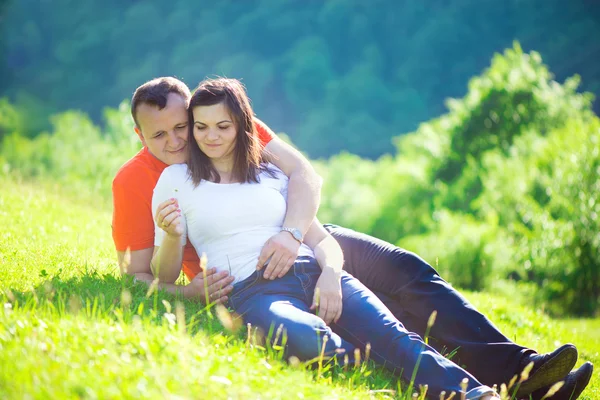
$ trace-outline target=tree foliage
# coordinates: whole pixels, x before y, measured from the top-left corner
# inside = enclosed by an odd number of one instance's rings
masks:
[[[576,75],[559,84],[553,77],[537,52],[526,52],[516,43],[502,54],[495,55],[489,68],[469,81],[468,92],[463,98],[449,100],[447,113],[420,125],[414,132],[395,138],[396,154],[383,156],[374,161],[345,152],[315,163],[325,182],[319,215],[322,222],[332,222],[369,233],[415,251],[436,266],[444,278],[457,285],[474,289],[490,288],[495,279],[517,279],[534,288],[536,300],[552,311],[594,315],[600,310],[600,165],[600,119],[592,112],[592,95],[578,92],[579,79]],[[4,172],[14,170],[24,175],[50,179],[97,190],[100,196],[110,198],[110,182],[118,167],[134,154],[139,145],[131,129],[127,101],[117,109],[105,109],[103,128],[96,127],[84,113],[71,111],[53,115],[51,132],[28,138],[20,133],[20,109],[7,101],[0,101],[0,115],[7,116],[0,128],[6,130],[0,149],[0,166]]]
[[[448,101],[449,112],[420,126],[415,132],[397,139],[398,154],[394,159],[384,158],[374,162],[341,156],[332,157],[326,166],[336,179],[327,179],[321,214],[328,217],[332,211],[344,224],[364,230],[417,252],[433,263],[436,259],[440,272],[456,285],[482,290],[495,278],[509,278],[530,282],[537,287],[538,300],[547,302],[551,310],[594,315],[600,308],[600,203],[597,199],[600,182],[600,120],[591,110],[592,98],[590,94],[577,92],[579,81],[577,76],[567,79],[564,84],[557,83],[537,52],[526,53],[517,45],[494,57],[491,66],[469,82],[469,92],[462,98]],[[339,206],[344,203],[335,196],[346,191],[347,204],[359,208],[351,212]]]
[[[568,2],[557,0],[510,0],[495,2],[454,1],[342,0],[315,1],[295,0],[226,0],[217,2],[177,0],[167,2],[67,0],[9,0],[0,10],[0,89],[26,115],[23,133],[30,136],[51,128],[48,115],[68,109],[78,109],[88,113],[97,124],[101,122],[103,106],[117,107],[140,83],[160,75],[175,75],[192,86],[208,75],[220,74],[243,79],[252,95],[257,114],[277,130],[284,130],[311,157],[326,157],[344,151],[372,159],[394,151],[391,138],[417,128],[419,124],[444,112],[444,98],[464,96],[464,82],[487,66],[490,56],[519,40],[525,49],[539,50],[560,80],[579,72],[587,89],[600,93],[600,65],[595,61],[600,54],[600,8],[588,1]],[[468,142],[452,142],[458,152],[480,144],[470,140],[477,131],[460,138]],[[492,83],[488,96],[503,96]],[[464,130],[478,128],[476,120]],[[498,140],[511,144],[509,138],[498,136]],[[452,162],[445,173],[453,174]],[[490,110],[481,110],[484,119]],[[490,107],[505,106],[489,102]]]

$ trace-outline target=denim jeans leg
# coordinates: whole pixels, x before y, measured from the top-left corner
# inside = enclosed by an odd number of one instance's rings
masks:
[[[476,398],[492,390],[483,385],[472,375],[441,355],[433,348],[425,344],[417,334],[409,332],[403,326],[374,294],[356,279],[345,273],[342,278],[343,306],[342,318],[332,328],[341,336],[357,347],[364,349],[367,343],[371,343],[371,358],[377,363],[382,365],[400,375],[403,380],[407,382],[411,380],[414,370],[418,365],[415,381],[415,386],[427,384],[429,388],[427,393],[434,397],[438,397],[443,390],[448,394],[454,390],[457,394],[461,391],[460,383],[464,378],[468,378],[467,393],[467,398]]]
[[[323,320],[309,310],[316,281],[314,271],[308,274],[303,266],[308,262],[304,260],[296,263],[292,269],[283,277],[272,281],[259,278],[256,284],[242,286],[231,297],[230,306],[243,317],[245,323],[250,323],[261,330],[266,335],[270,332],[275,332],[282,325],[286,343],[286,356],[295,356],[304,361],[315,359],[321,355],[324,335],[329,336],[324,351],[325,357],[340,357],[339,348],[352,354],[354,350],[354,346],[332,331]],[[274,334],[268,339],[272,341],[277,337]]]
[[[409,331],[424,335],[428,318],[434,309],[438,312],[436,322],[430,333],[430,344],[439,351],[451,351],[456,350],[460,363],[480,381],[488,385],[505,382],[511,379],[518,370],[522,357],[534,351],[514,343],[499,331],[497,327],[456,290],[441,278],[432,266],[415,254],[374,237],[342,227],[326,225],[326,229],[333,235],[343,249],[345,260],[344,269],[358,279],[376,294]]]

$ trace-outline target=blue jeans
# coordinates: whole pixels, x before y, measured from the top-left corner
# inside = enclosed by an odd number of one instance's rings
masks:
[[[434,268],[415,254],[379,239],[350,229],[329,224],[324,226],[341,246],[344,254],[344,269],[375,293],[407,330],[423,336],[425,332],[428,318],[434,309],[438,312],[436,322],[429,333],[429,344],[439,351],[443,349],[456,350],[453,360],[463,366],[481,382],[487,385],[506,383],[516,374],[520,374],[521,370],[520,365],[524,357],[535,352],[513,342],[498,330],[490,320],[476,309],[473,305],[449,284],[442,279]]]
[[[314,258],[300,257],[284,277],[272,281],[264,279],[261,272],[256,272],[248,278],[236,284],[230,296],[229,305],[248,322],[266,332],[283,325],[287,338],[287,356],[295,356],[304,361],[317,358],[321,354],[324,335],[328,336],[324,354],[344,360],[339,353],[339,348],[353,360],[354,350],[358,347],[363,355],[367,343],[371,344],[370,358],[400,376],[406,383],[410,380],[419,357],[420,361],[414,385],[429,385],[428,394],[437,398],[442,391],[461,393],[460,383],[464,378],[468,378],[467,399],[476,399],[492,390],[483,385],[467,372],[424,343],[418,335],[407,331],[404,327],[372,292],[350,275],[344,272],[341,279],[343,302],[342,317],[330,326],[308,309],[312,303],[315,286],[322,271]]]

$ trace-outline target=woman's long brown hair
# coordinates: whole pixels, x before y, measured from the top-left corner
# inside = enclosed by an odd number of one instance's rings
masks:
[[[218,78],[203,80],[195,90],[191,98],[188,110],[189,124],[188,147],[188,161],[189,175],[196,187],[202,180],[206,180],[218,183],[221,179],[219,173],[214,167],[209,157],[201,151],[193,135],[194,123],[193,111],[194,107],[215,105],[221,103],[225,105],[233,119],[236,129],[236,142],[233,152],[234,164],[231,178],[239,182],[258,182],[258,175],[265,168],[260,165],[265,161],[262,155],[263,147],[260,142],[253,121],[253,112],[244,87],[237,79]]]

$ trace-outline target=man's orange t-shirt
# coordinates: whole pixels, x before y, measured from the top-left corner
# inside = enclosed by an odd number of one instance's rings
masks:
[[[154,247],[154,220],[152,208],[152,198],[154,188],[162,172],[168,165],[157,159],[145,147],[120,168],[112,183],[113,203],[112,236],[117,251],[134,251]],[[183,257],[183,270],[186,276],[191,279],[200,272],[199,257],[188,239],[185,247]],[[261,143],[265,146],[273,139],[274,134],[268,126],[256,118],[255,125]]]

